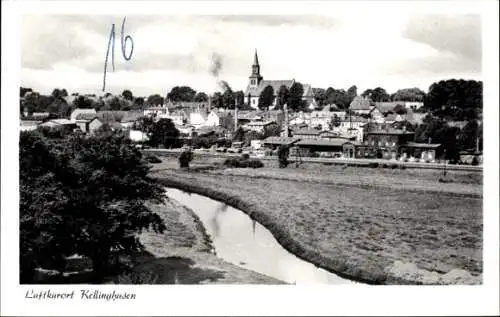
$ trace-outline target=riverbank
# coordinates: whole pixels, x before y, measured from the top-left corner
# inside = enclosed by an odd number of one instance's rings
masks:
[[[138,237],[145,247],[144,253],[133,257],[134,264],[132,272],[118,277],[114,282],[120,284],[285,284],[275,279],[240,267],[224,261],[215,255],[211,241],[200,221],[193,211],[183,206],[174,200],[169,199],[164,205],[152,204],[148,206],[163,219],[167,228],[163,234],[158,234],[151,231],[144,232]]]
[[[161,180],[165,185],[200,194],[226,203],[245,212],[268,229],[285,249],[303,259],[346,278],[365,283],[376,284],[480,284],[482,277],[482,189],[477,180],[463,175],[454,175],[456,182],[451,185],[440,183],[432,176],[376,175],[368,187],[364,182],[363,173],[353,172],[352,183],[345,177],[328,179],[328,173],[316,177],[292,168],[281,170],[271,168],[255,170],[219,169],[203,172],[183,171],[165,166],[173,163],[164,159],[164,163],[157,165],[151,175]],[[271,172],[281,174],[277,177],[260,175]],[[309,183],[303,180],[311,177]]]

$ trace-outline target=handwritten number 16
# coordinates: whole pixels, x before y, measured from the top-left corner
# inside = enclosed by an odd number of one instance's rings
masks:
[[[124,29],[126,17],[123,18],[121,29],[121,50],[123,58],[128,62],[131,58],[133,53],[134,45],[133,40],[129,34],[124,37]],[[107,68],[110,46],[112,47],[112,53],[111,58],[113,71],[115,71],[114,57],[115,37],[115,25],[113,22],[107,48],[104,70],[103,86],[102,91],[105,91],[106,81]],[[131,46],[130,51],[127,57],[126,52],[126,47],[127,41],[130,41]]]

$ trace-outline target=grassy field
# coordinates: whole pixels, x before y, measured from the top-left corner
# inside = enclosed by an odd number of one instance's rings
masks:
[[[278,169],[271,165],[261,169],[217,169],[195,172],[205,167],[219,163],[216,158],[209,161],[195,160],[191,171],[178,171],[176,160],[167,158],[160,164],[156,165],[152,175],[163,180],[166,185],[185,189],[223,201],[246,212],[252,217],[269,229],[283,246],[296,255],[342,276],[363,282],[379,284],[480,284],[482,276],[482,174],[459,172],[447,173],[447,183],[438,182],[442,176],[439,171],[357,168],[315,165],[315,170],[306,165],[296,168]]]

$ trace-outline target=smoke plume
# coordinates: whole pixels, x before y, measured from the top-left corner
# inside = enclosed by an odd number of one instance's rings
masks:
[[[210,68],[210,72],[214,77],[218,77],[223,65],[222,62],[222,58],[219,54],[214,52],[212,55],[212,64]]]

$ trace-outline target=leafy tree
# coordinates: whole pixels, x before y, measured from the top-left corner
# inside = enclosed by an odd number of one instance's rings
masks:
[[[332,119],[331,117],[331,119],[329,123],[329,129],[331,130],[335,127],[339,127],[341,124],[341,120],[335,113]]]
[[[73,108],[82,108],[89,109],[94,108],[94,102],[90,99],[84,96],[79,96],[73,100]]]
[[[426,95],[424,91],[423,91],[418,88],[408,88],[404,89],[400,89],[393,94],[391,96],[391,100],[394,101],[399,101],[418,102],[423,102],[423,101]]]
[[[193,155],[192,151],[188,149],[189,150],[186,150],[182,151],[179,157],[179,163],[181,168],[189,168],[189,164],[192,160],[193,159]]]
[[[72,135],[59,139],[50,139],[37,132],[21,132],[20,139],[20,243],[21,283],[29,283],[33,281],[33,274],[36,267],[54,267],[61,271],[66,257],[77,253],[91,258],[97,282],[108,272],[111,260],[117,250],[129,254],[143,248],[136,235],[143,230],[151,228],[158,232],[164,232],[165,226],[161,218],[145,205],[146,201],[163,202],[163,186],[147,176],[149,169],[140,152],[133,147],[125,136],[119,134],[91,137]]]
[[[233,92],[229,86],[228,85],[222,96],[223,106],[224,108],[229,109],[234,109],[235,105],[235,101]]]
[[[279,165],[280,168],[285,168],[287,167],[289,163],[288,158],[290,150],[290,147],[287,145],[280,145],[278,149],[278,153]]]
[[[150,95],[147,100],[147,104],[150,106],[155,106],[162,105],[164,102],[164,98],[162,97],[158,94],[153,94],[155,95]]]
[[[441,81],[434,83],[430,86],[429,91],[424,100],[424,109],[430,111],[435,115],[450,120],[467,121],[475,119],[482,113],[483,101],[483,85],[481,81],[467,80],[461,80],[451,79]]]
[[[196,102],[206,102],[208,101],[208,97],[206,93],[202,92],[199,92],[195,95],[194,100]]]
[[[287,102],[289,108],[295,111],[302,110],[305,108],[305,103],[302,99],[302,98],[304,91],[303,87],[301,83],[296,82],[291,86]]]
[[[321,88],[313,88],[314,99],[317,101],[319,107],[321,108],[325,105],[326,97],[326,90]]]
[[[461,150],[476,150],[477,145],[477,141],[480,136],[480,127],[477,120],[470,120],[463,128],[460,132],[458,140],[458,145]]]
[[[390,96],[386,91],[386,90],[380,87],[378,87],[374,89],[369,89],[365,90],[362,94],[363,97],[369,97],[375,102],[385,102],[390,100]]]
[[[357,86],[354,85],[350,87],[347,91],[348,98],[350,98],[349,104],[351,103],[353,99],[357,96]]]
[[[129,90],[124,90],[122,93],[122,97],[126,100],[131,101],[134,99],[132,92]]]
[[[236,105],[239,106],[243,105],[244,103],[244,92],[240,90],[235,92],[234,91],[233,95],[235,99]]]
[[[68,96],[66,89],[59,89],[57,88],[53,90],[51,96],[56,99],[63,98]]]
[[[114,111],[123,110],[121,109],[125,106],[124,105],[121,100],[117,97],[113,97],[109,103],[110,109]]]
[[[277,108],[282,109],[285,103],[287,103],[289,96],[289,90],[287,86],[283,85],[282,86],[281,85],[277,94]]]
[[[233,141],[240,142],[242,142],[243,141],[245,136],[245,132],[243,128],[242,127],[238,127],[238,128],[233,135]]]
[[[184,101],[185,102],[189,102],[193,101],[196,94],[196,91],[190,87],[186,86],[176,86],[171,89],[171,90],[167,95],[168,99],[174,102]]]
[[[28,88],[20,87],[20,97],[26,97],[24,96],[28,93],[30,93],[34,91],[30,88]]]
[[[272,136],[280,136],[281,134],[281,126],[277,124],[273,124],[266,126],[264,129],[263,138],[266,138]]]
[[[134,99],[133,108],[136,109],[142,109],[144,105],[145,102],[143,97],[138,97]]]
[[[397,114],[402,115],[407,113],[407,112],[406,108],[402,105],[399,104],[397,105],[393,108],[393,111]]]
[[[269,110],[269,108],[273,103],[275,98],[274,94],[274,90],[272,86],[269,85],[264,88],[259,97],[258,107],[262,110],[266,109]]]
[[[151,145],[155,147],[161,145],[166,148],[177,147],[179,144],[178,136],[179,138],[180,133],[175,126],[175,125],[170,119],[162,118],[153,125],[151,132]]]
[[[224,102],[222,94],[219,92],[215,92],[212,97],[212,106],[214,107],[221,108],[224,106]]]

